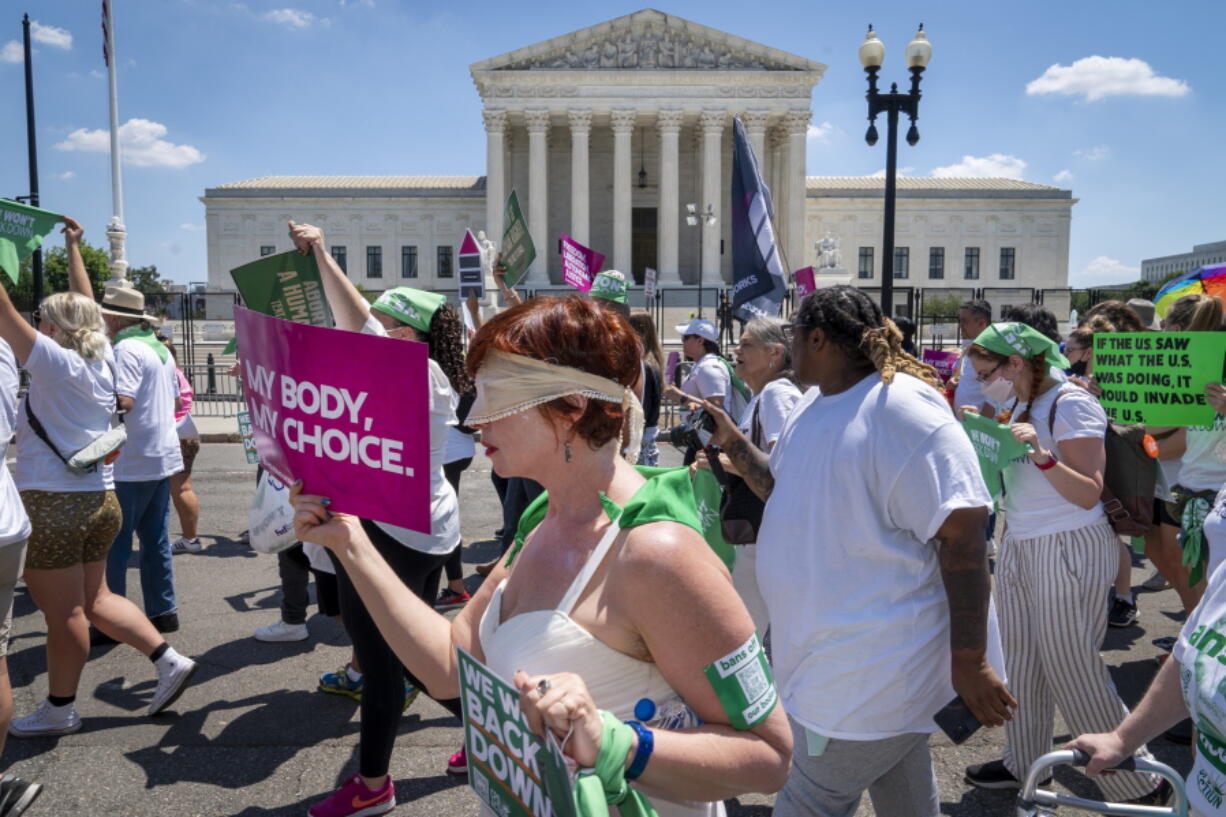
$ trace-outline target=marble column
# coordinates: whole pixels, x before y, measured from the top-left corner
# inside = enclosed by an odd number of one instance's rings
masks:
[[[765,141],[768,116],[767,112],[757,111],[744,112],[741,117],[764,179],[770,179],[766,174],[767,160]]]
[[[628,281],[632,279],[632,196],[631,183],[632,171],[631,142],[637,114],[635,110],[613,110],[611,120],[614,142],[613,173],[613,266],[627,277]]]
[[[570,127],[572,152],[571,171],[571,217],[570,236],[585,246],[590,246],[590,195],[589,172],[589,147],[592,110],[569,110],[568,117]]]
[[[787,194],[785,216],[787,230],[785,250],[787,263],[791,265],[787,273],[805,266],[805,233],[806,155],[807,130],[812,115],[810,110],[789,112],[784,119],[787,135],[787,157],[786,170],[789,184]]]
[[[528,272],[528,282],[535,285],[545,285],[549,284],[548,269],[548,260],[555,254],[547,242],[550,234],[548,227],[548,179],[547,166],[548,156],[547,143],[551,117],[549,110],[525,110],[524,114],[529,137],[529,196],[527,220],[530,234],[536,249],[537,256]]]
[[[485,231],[488,239],[500,246],[504,229],[503,218],[506,195],[505,184],[505,137],[507,118],[507,110],[487,109],[482,112],[487,136],[487,165],[486,210]]]
[[[658,254],[657,269],[659,286],[677,287],[682,283],[679,267],[679,223],[681,206],[679,195],[679,136],[684,114],[678,110],[660,110],[657,115],[657,127],[660,138],[660,186],[658,220]]]
[[[727,116],[724,111],[702,111],[699,120],[702,136],[702,198],[697,204],[700,211],[706,213],[709,204],[720,221],[717,225],[699,227],[702,231],[701,260],[700,272],[704,285],[708,283],[717,284],[722,280],[720,273],[720,241],[724,207],[725,191],[721,177],[722,162],[721,143]]]

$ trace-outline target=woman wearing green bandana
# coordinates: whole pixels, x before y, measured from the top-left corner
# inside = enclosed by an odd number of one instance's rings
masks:
[[[1020,705],[1013,719],[1005,724],[1007,743],[1003,759],[967,767],[967,781],[981,788],[1017,788],[1033,761],[1051,749],[1055,706],[1075,733],[1108,732],[1127,714],[1098,651],[1108,622],[1103,596],[1116,573],[1119,545],[1101,504],[1107,419],[1096,398],[1075,384],[1057,382],[1049,369],[1069,366],[1053,341],[1023,323],[995,323],[978,335],[967,354],[987,399],[1011,413],[1013,437],[1032,448],[1028,455],[1004,468],[1003,513],[1007,527],[998,558],[995,587],[1009,684]],[[1112,801],[1165,797],[1165,789],[1149,776],[1122,773],[1099,779],[1105,794]],[[1142,745],[1137,756],[1150,757]]]

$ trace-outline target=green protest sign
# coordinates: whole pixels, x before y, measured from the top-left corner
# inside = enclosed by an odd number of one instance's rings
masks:
[[[288,321],[327,327],[333,324],[323,289],[320,272],[313,254],[304,255],[296,251],[289,252],[267,256],[231,270],[231,275],[247,307],[254,311]]]
[[[521,209],[516,192],[512,191],[506,203],[504,211],[504,230],[501,249],[501,261],[506,269],[505,282],[508,287],[516,286],[536,258],[536,250]]]
[[[1217,412],[1206,402],[1205,387],[1208,383],[1222,383],[1226,358],[1226,332],[1193,332],[1171,333],[1146,332],[1141,333],[1101,333],[1094,336],[1093,376],[1103,391],[1099,401],[1114,422],[1155,426],[1208,426],[1213,424]]]
[[[462,648],[457,648],[457,655],[465,733],[469,762],[469,783],[484,804],[500,817],[575,817],[573,787],[569,770],[556,740],[543,741],[531,731],[519,706],[519,692]]]
[[[994,499],[1001,494],[1003,485],[1000,475],[1003,468],[1015,460],[1029,453],[1031,449],[1029,445],[1019,442],[1015,439],[1009,426],[1000,424],[991,419],[972,412],[964,412],[963,417],[963,426],[977,453],[984,481]]]
[[[40,245],[44,236],[51,232],[62,219],[60,215],[5,199],[0,199],[0,269],[6,272],[15,285],[18,281],[20,262],[33,253]]]

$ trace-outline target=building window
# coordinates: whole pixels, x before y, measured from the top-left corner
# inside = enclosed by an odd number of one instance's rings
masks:
[[[896,279],[905,279],[909,277],[909,247],[896,247],[894,251],[893,277]]]
[[[417,255],[417,247],[412,245],[402,246],[401,261],[401,277],[407,279],[418,278]]]
[[[382,278],[382,250],[381,246],[371,246],[367,248],[367,267],[366,272],[368,278]]]
[[[928,275],[930,279],[943,279],[945,267],[945,253],[943,247],[931,247],[929,253],[929,270]]]
[[[1000,250],[1000,280],[1013,280],[1015,277],[1015,248],[1011,247],[1002,247]]]
[[[330,253],[343,273],[347,273],[347,250],[345,245],[332,245]]]
[[[859,247],[858,276],[861,279],[873,279],[874,255],[874,247]]]
[[[260,255],[261,257],[270,255],[275,254],[276,250],[275,246],[271,245],[261,245],[260,248]]]
[[[965,250],[965,272],[964,276],[966,280],[979,280],[980,247],[967,247]]]
[[[454,274],[452,262],[453,258],[453,248],[450,246],[439,246],[437,249],[437,278],[453,278]]]

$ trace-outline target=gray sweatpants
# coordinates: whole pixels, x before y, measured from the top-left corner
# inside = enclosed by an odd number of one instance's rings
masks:
[[[831,739],[820,757],[809,757],[806,729],[790,718],[794,743],[792,768],[785,786],[778,795],[774,809],[774,817],[852,817],[856,812],[863,794],[867,790],[877,817],[936,817],[939,805],[937,786],[928,745],[928,735],[911,733],[879,740],[861,741]]]

